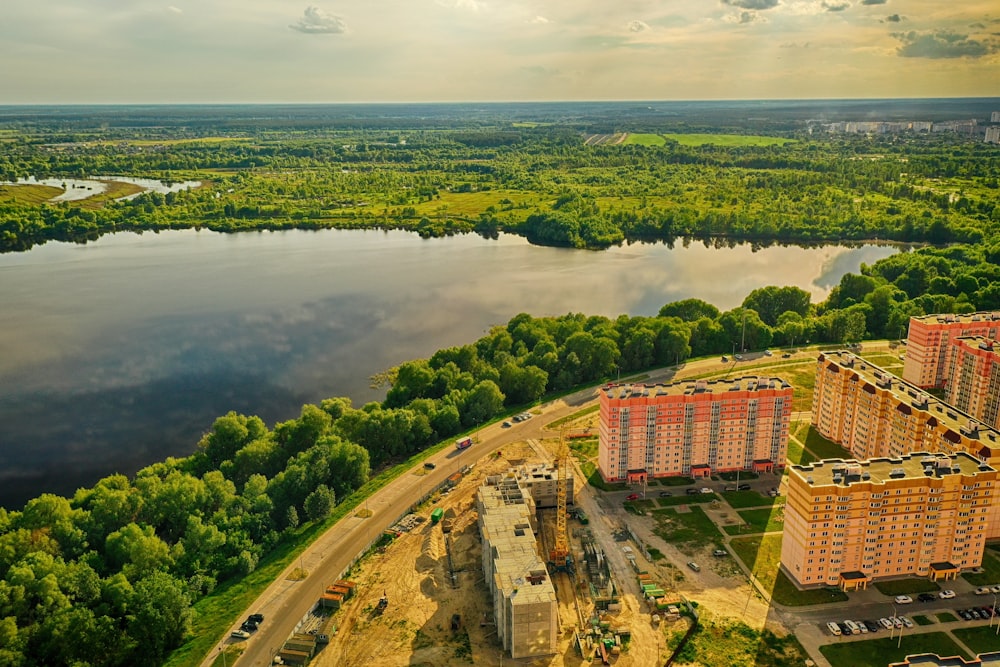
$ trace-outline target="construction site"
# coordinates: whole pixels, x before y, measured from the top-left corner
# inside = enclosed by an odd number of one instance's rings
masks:
[[[314,630],[330,640],[311,660],[312,665],[501,665],[506,664],[551,665],[615,664],[624,666],[663,664],[668,655],[666,627],[683,636],[694,623],[685,599],[673,587],[670,573],[644,559],[639,546],[629,547],[628,533],[598,509],[592,490],[579,483],[580,470],[568,454],[563,436],[516,443],[480,460],[388,531],[382,544],[350,571],[351,592],[328,590],[331,604],[317,607]]]

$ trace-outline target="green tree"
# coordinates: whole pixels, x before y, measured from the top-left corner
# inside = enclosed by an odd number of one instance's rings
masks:
[[[304,507],[307,516],[310,520],[315,521],[321,520],[327,517],[332,511],[335,505],[335,499],[333,491],[323,484],[321,484],[305,498]]]

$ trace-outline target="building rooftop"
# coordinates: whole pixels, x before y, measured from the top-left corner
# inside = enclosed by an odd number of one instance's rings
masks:
[[[746,376],[746,377],[712,380],[696,380],[665,384],[661,383],[655,384],[609,384],[604,387],[604,391],[608,398],[626,399],[636,397],[651,397],[669,395],[721,394],[740,391],[777,390],[792,388],[789,383],[779,378],[774,377]]]
[[[983,445],[991,450],[990,456],[1000,455],[1000,431],[974,418],[970,415],[932,396],[922,389],[859,357],[848,351],[822,351],[817,361],[832,364],[829,368],[837,373],[842,369],[851,369],[872,386],[871,393],[875,393],[875,387],[891,393],[900,403],[897,409],[909,415],[914,409],[930,414],[928,424],[932,426],[942,425],[945,429],[945,437],[956,443],[961,441],[960,435],[973,440],[979,440]]]
[[[911,316],[911,320],[916,320],[926,324],[945,324],[959,322],[983,322],[996,321],[1000,320],[1000,312],[979,311],[981,312],[958,314],[934,314],[919,316]]]
[[[905,662],[892,663],[889,667],[904,667],[909,666],[918,667],[1000,667],[1000,652],[981,653],[975,658],[968,660],[958,656],[944,657],[929,653],[906,656]]]
[[[981,350],[995,354],[1000,354],[1000,345],[995,340],[982,336],[962,336],[953,339],[953,343],[960,343],[972,348],[977,348]]]
[[[993,468],[964,452],[951,455],[916,452],[897,458],[877,458],[866,461],[827,459],[805,465],[793,465],[789,467],[790,474],[801,477],[812,486],[842,485],[847,486],[853,483],[885,484],[895,480],[914,479],[932,477],[939,478],[951,475],[973,475],[980,472],[993,472]]]

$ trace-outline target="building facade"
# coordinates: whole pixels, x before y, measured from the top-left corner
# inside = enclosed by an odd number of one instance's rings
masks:
[[[793,388],[779,378],[744,377],[714,381],[697,381],[655,385],[615,384],[604,387],[600,393],[599,471],[607,482],[642,482],[649,478],[675,476],[706,477],[716,472],[741,470],[770,471],[785,466]]]
[[[860,460],[888,457],[898,458],[916,451],[949,454],[964,452],[994,467],[1000,466],[1000,431],[929,395],[921,389],[846,351],[822,352],[818,357],[812,411],[812,424],[821,435],[847,449],[852,456]],[[987,532],[990,538],[1000,537],[1000,506],[988,522]]]
[[[489,478],[476,495],[482,544],[483,572],[492,597],[497,633],[503,647],[514,659],[545,656],[558,652],[558,611],[555,591],[545,565],[539,557],[535,536],[538,527],[534,502],[530,491],[517,474],[510,473]]]
[[[1000,344],[993,340],[983,337],[960,337],[953,340],[950,347],[951,357],[949,362],[950,374],[947,384],[948,392],[948,403],[977,419],[996,428],[1000,414]]]
[[[829,459],[806,465],[790,466],[780,565],[801,587],[837,585],[846,590],[864,588],[873,580],[911,575],[927,576],[935,580],[955,579],[962,570],[980,566],[997,482],[997,470],[964,452],[950,455],[919,452],[895,458],[880,458],[864,461]]]
[[[950,342],[956,338],[970,336],[983,336],[996,340],[1000,334],[1000,313],[988,312],[979,312],[968,314],[941,314],[911,317],[909,327],[903,374],[903,379],[922,388],[945,388],[950,372]]]

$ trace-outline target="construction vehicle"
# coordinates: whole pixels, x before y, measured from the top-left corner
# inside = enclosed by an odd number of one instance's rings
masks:
[[[388,605],[388,600],[387,596],[385,592],[383,592],[383,596],[379,600],[378,604],[376,608],[375,613],[380,615],[384,612]]]

